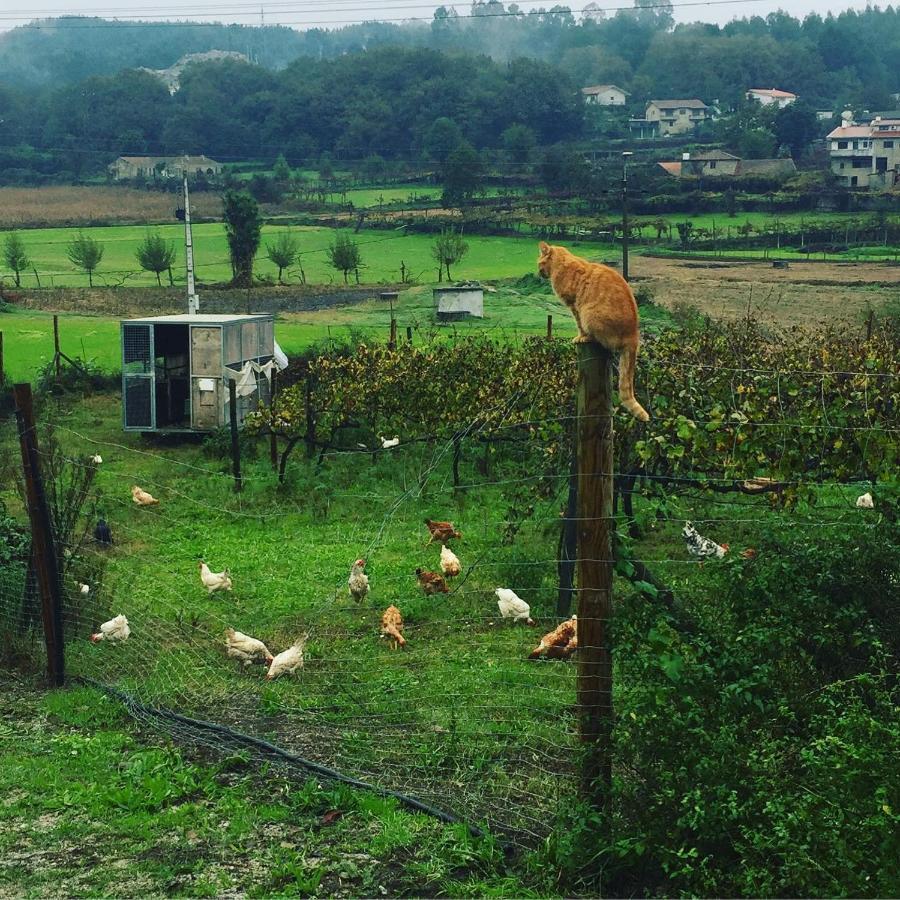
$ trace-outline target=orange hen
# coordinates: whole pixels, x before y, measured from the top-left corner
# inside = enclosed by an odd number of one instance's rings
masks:
[[[563,622],[555,629],[544,636],[537,647],[529,655],[529,659],[539,659],[543,653],[547,658],[558,659],[569,659],[577,649],[577,616],[573,615],[570,619]]]
[[[395,606],[391,605],[383,612],[381,631],[382,635],[391,638],[391,647],[394,651],[399,647],[406,646],[406,641],[402,635],[403,627],[403,620],[399,609]]]
[[[433,521],[426,518],[425,523],[430,533],[430,538],[426,545],[430,545],[434,541],[444,544],[448,543],[451,539],[461,539],[463,534],[454,528],[453,522],[441,521]]]
[[[449,593],[449,589],[443,577],[436,573],[417,568],[415,573],[419,584],[427,595],[432,595],[438,593]]]

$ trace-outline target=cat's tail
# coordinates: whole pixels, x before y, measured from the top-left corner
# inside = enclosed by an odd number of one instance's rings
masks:
[[[637,344],[623,347],[620,354],[619,367],[619,391],[621,403],[634,417],[643,422],[649,421],[649,415],[636,399],[634,392],[634,380],[637,351]]]

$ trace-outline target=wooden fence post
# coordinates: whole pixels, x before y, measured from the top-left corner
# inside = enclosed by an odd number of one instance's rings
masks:
[[[412,326],[406,326],[406,333],[407,343],[411,345],[413,341],[413,331]]]
[[[388,347],[392,350],[396,349],[397,343],[397,320],[392,317],[390,321],[390,334]]]
[[[55,375],[57,381],[60,378],[61,370],[61,361],[59,337],[58,315],[54,314],[53,319],[54,347],[54,357]]]
[[[64,682],[64,655],[62,609],[62,590],[54,534],[42,478],[33,410],[31,386],[26,383],[15,384],[13,389],[26,492],[26,498],[32,533],[32,558],[41,596],[42,616],[47,653],[48,678],[53,686],[62,686]]]
[[[613,431],[611,354],[596,343],[578,344],[578,421],[577,448],[578,470],[578,662],[577,695],[583,756],[581,775],[581,795],[597,810],[608,813],[611,795],[613,705],[612,700],[612,657],[610,641],[613,569],[611,531],[613,504]]]
[[[273,471],[278,471],[278,442],[277,435],[274,429],[274,425],[270,425],[270,460]],[[278,374],[277,369],[273,368],[271,374],[271,385],[270,408],[273,412],[277,393]]]
[[[553,336],[553,318],[552,314],[547,314],[547,339],[551,340]]]
[[[237,414],[236,382],[234,378],[229,378],[228,384],[229,394],[229,411],[233,473],[235,484],[234,488],[236,492],[242,491],[242,482],[240,462],[240,453]]]

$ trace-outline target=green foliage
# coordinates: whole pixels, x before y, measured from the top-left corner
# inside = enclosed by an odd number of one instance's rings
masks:
[[[4,240],[3,257],[6,267],[14,273],[16,287],[20,287],[20,273],[28,268],[31,264],[21,237],[16,231],[9,232]]]
[[[299,249],[299,241],[289,232],[285,231],[278,234],[274,242],[265,244],[268,259],[278,268],[278,282],[282,284],[282,277],[284,270],[292,266],[296,260]]]
[[[512,163],[518,166],[528,165],[533,159],[537,146],[537,140],[534,131],[525,125],[515,124],[506,129],[501,135],[501,144],[509,159]]]
[[[438,281],[442,280],[442,268],[446,268],[447,280],[452,280],[450,267],[460,261],[468,252],[469,247],[462,235],[452,228],[442,229],[440,234],[435,239],[431,250],[433,258],[438,262]]]
[[[778,144],[786,146],[790,148],[792,155],[798,156],[806,147],[821,132],[814,108],[808,103],[802,100],[798,100],[778,110],[775,117],[774,131]]]
[[[171,282],[171,269],[175,262],[177,254],[174,241],[166,241],[158,231],[152,232],[148,231],[143,240],[135,251],[135,256],[141,268],[156,275],[158,285],[161,286],[161,272],[170,271],[170,284]]]
[[[252,283],[253,262],[261,240],[262,221],[256,201],[247,194],[228,191],[223,198],[223,212],[226,236],[232,267],[234,285],[240,287],[250,287]]]
[[[742,133],[736,143],[737,152],[743,157],[752,159],[773,157],[776,149],[776,137],[770,130],[761,128],[752,128]]]
[[[443,187],[441,203],[445,208],[454,207],[465,208],[473,198],[480,185],[484,167],[482,159],[476,150],[468,143],[464,143],[450,152],[443,164],[441,176]]]
[[[280,153],[273,166],[272,175],[276,182],[286,184],[290,181],[292,174],[291,168],[286,159],[284,154]]]
[[[102,260],[104,252],[104,246],[88,234],[79,231],[67,247],[67,256],[74,266],[84,271],[88,276],[91,287],[93,274]]]
[[[361,254],[358,244],[346,233],[338,232],[326,252],[330,265],[337,270],[343,273],[344,283],[348,283],[348,272],[358,269],[361,264]]]

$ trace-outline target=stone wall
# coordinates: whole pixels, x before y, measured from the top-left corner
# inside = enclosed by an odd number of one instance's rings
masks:
[[[97,287],[93,288],[1,289],[0,299],[24,308],[52,312],[73,312],[111,315],[124,318],[187,312],[185,288]],[[202,288],[199,292],[201,313],[270,313],[308,311],[350,304],[377,297],[381,291],[404,289],[405,285],[356,286],[352,285],[293,285],[289,286],[255,287],[251,291],[225,288]]]

